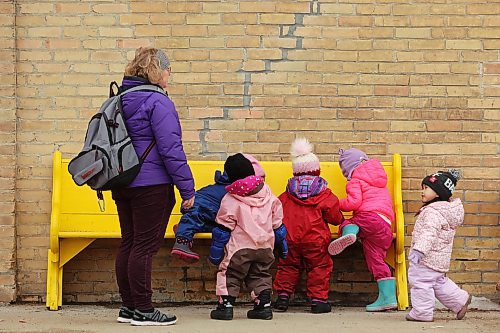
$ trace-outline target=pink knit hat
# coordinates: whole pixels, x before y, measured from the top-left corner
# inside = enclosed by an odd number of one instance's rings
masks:
[[[298,138],[293,141],[291,148],[292,162],[293,176],[307,175],[320,176],[320,164],[319,160],[316,155],[312,151],[313,147],[306,138]]]
[[[262,167],[259,163],[256,158],[249,154],[243,153],[244,157],[248,159],[252,164],[255,174],[255,175],[260,177],[265,178],[265,173]]]
[[[359,150],[354,148],[347,149],[349,150],[339,149],[340,158],[339,156],[339,164],[343,174],[348,180],[350,180],[353,172],[361,163],[363,161],[368,161],[369,159],[367,155],[363,152]]]
[[[263,178],[259,176],[252,175],[242,179],[239,179],[232,183],[226,186],[225,188],[229,193],[234,194],[241,196],[245,196],[254,190],[263,182]]]

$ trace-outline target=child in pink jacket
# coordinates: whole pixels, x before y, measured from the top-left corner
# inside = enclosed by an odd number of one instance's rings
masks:
[[[209,260],[214,264],[219,264],[219,270],[217,276],[216,294],[219,298],[217,308],[211,312],[211,318],[221,320],[231,320],[233,316],[233,309],[234,303],[240,291],[240,287],[244,281],[254,300],[254,308],[246,313],[249,319],[272,319],[271,298],[272,278],[270,269],[274,261],[273,253],[275,242],[280,251],[282,257],[286,257],[287,251],[286,238],[286,227],[282,224],[283,214],[281,202],[272,193],[269,187],[260,176],[256,176],[251,161],[241,154],[237,154],[227,158],[224,168],[233,183],[227,186],[228,193],[222,200],[216,219],[219,226],[213,229]]]
[[[417,214],[417,218],[412,235],[412,240],[408,259],[410,263],[408,275],[411,292],[412,309],[405,319],[409,321],[433,321],[433,312],[436,298],[444,305],[456,313],[459,320],[464,317],[471,301],[471,296],[465,291],[460,288],[451,280],[444,275],[449,269],[455,230],[463,223],[464,215],[464,209],[460,199],[450,199],[461,174],[456,170],[452,169],[447,172],[440,171],[434,174],[425,177],[422,182],[422,198],[423,206]]]
[[[347,198],[340,200],[340,210],[346,212],[353,211],[353,216],[341,224],[339,230],[343,236],[330,243],[328,250],[331,255],[339,254],[348,246],[354,243],[358,236],[362,243],[364,255],[368,268],[377,282],[380,294],[375,302],[366,306],[366,311],[373,312],[397,309],[396,290],[396,284],[391,272],[384,260],[393,239],[391,225],[395,219],[392,201],[387,186],[387,176],[383,167],[377,159],[369,159],[365,153],[355,148],[346,150],[340,149],[339,165],[344,175],[348,181],[346,186]]]

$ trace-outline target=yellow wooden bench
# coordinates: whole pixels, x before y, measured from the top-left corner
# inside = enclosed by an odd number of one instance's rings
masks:
[[[96,239],[105,238],[120,238],[120,228],[116,208],[109,192],[104,192],[106,208],[105,212],[100,212],[95,192],[86,186],[82,187],[75,185],[67,168],[70,159],[62,159],[60,151],[55,151],[53,162],[53,181],[52,206],[50,232],[50,248],[48,252],[47,289],[46,305],[51,310],[57,310],[62,304],[62,286],[64,265],[89,245]],[[397,288],[398,308],[402,310],[408,308],[408,299],[404,245],[404,220],[402,206],[401,175],[401,155],[395,154],[392,162],[386,162],[382,163],[388,175],[388,187],[393,199],[397,221],[393,225],[394,241],[387,255],[386,262],[395,269],[395,276],[397,280]],[[275,195],[281,194],[286,187],[287,179],[292,176],[291,162],[264,162],[260,162],[266,173],[266,182],[270,187]],[[193,173],[197,189],[209,184],[213,183],[214,171],[223,169],[223,161],[190,161],[189,164]],[[327,180],[332,191],[340,198],[346,197],[345,186],[346,182],[337,162],[322,162],[321,166],[322,176]],[[173,238],[174,234],[172,229],[173,225],[177,224],[181,216],[179,208],[180,198],[177,193],[177,202],[168,225],[165,238]],[[332,237],[338,237],[338,227],[331,226]],[[211,238],[211,233],[197,234],[196,238]]]

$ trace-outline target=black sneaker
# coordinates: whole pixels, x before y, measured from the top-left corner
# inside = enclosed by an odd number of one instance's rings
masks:
[[[332,308],[330,303],[326,301],[312,301],[311,306],[311,312],[315,314],[318,314],[327,313],[331,312]]]
[[[134,313],[133,318],[130,325],[139,326],[161,326],[172,325],[176,323],[177,319],[175,315],[163,313],[157,309],[154,309],[153,312],[142,312],[136,309]]]
[[[134,314],[134,310],[124,306],[121,306],[117,320],[120,323],[130,323],[132,320]]]
[[[274,304],[274,310],[279,312],[283,312],[287,311],[289,304],[289,296],[284,294],[280,294],[282,295],[279,295]]]
[[[219,303],[216,309],[211,311],[210,316],[211,319],[220,320],[232,320],[233,318],[233,306],[230,304],[223,304]]]

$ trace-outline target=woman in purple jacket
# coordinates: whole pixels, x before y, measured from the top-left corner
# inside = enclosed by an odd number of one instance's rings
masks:
[[[169,218],[175,203],[174,185],[177,187],[183,200],[182,205],[186,210],[193,205],[195,192],[193,176],[187,162],[181,139],[181,127],[174,104],[165,94],[153,91],[139,90],[124,95],[122,99],[123,113],[128,131],[137,153],[140,157],[152,142],[156,142],[147,156],[138,175],[128,187],[112,191],[112,196],[116,203],[120,222],[122,240],[118,252],[116,262],[116,275],[122,302],[117,322],[125,322],[140,326],[153,325],[170,325],[175,323],[177,319],[175,315],[163,313],[153,308],[151,282],[152,258],[158,251],[162,243]],[[153,84],[166,90],[171,71],[169,59],[163,51],[155,48],[139,48],[136,52],[135,57],[126,67],[121,91],[142,85]]]

